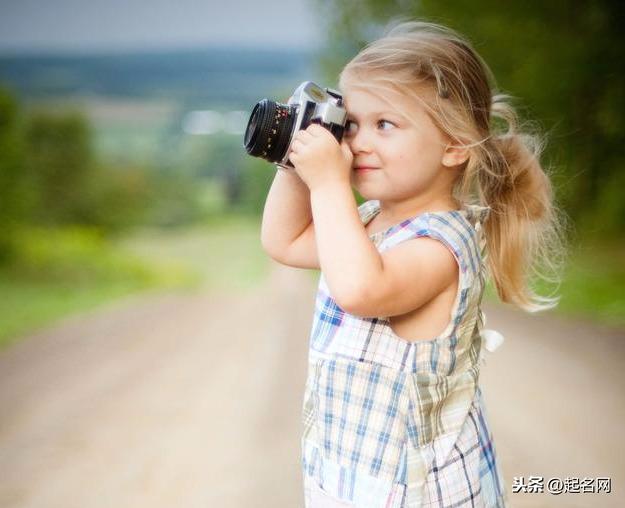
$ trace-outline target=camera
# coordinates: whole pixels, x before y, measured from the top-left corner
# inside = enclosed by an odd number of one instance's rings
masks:
[[[265,98],[255,105],[252,112],[245,131],[244,145],[248,154],[275,163],[280,167],[293,169],[293,165],[288,158],[290,148],[294,134],[298,131],[306,128],[312,123],[317,123],[329,130],[340,144],[343,136],[346,119],[346,111],[343,106],[342,96],[336,91],[328,88],[322,88],[311,81],[307,81],[299,85],[285,105]]]

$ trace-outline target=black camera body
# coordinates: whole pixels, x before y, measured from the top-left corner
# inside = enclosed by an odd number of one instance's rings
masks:
[[[329,130],[340,144],[343,136],[347,113],[343,105],[342,96],[337,92],[328,88],[322,88],[311,81],[307,81],[300,84],[285,105],[268,99],[263,99],[254,106],[245,132],[244,145],[248,154],[274,163],[278,166],[287,169],[294,169],[288,157],[294,134],[298,131],[305,129],[312,123],[317,123]]]

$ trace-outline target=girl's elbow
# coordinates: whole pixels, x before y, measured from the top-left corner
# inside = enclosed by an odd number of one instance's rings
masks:
[[[337,304],[346,312],[350,314],[365,318],[370,317],[377,317],[375,301],[366,287],[360,286],[353,286],[353,287],[339,295],[335,300]]]
[[[283,250],[276,249],[275,244],[268,242],[261,241],[261,245],[264,252],[272,259],[277,262],[281,264],[286,264]]]
[[[262,223],[260,234],[260,243],[263,251],[273,259],[280,262],[286,249],[280,236],[271,231],[265,222]]]
[[[274,249],[272,244],[263,237],[261,235],[261,245],[262,249],[266,254],[275,259],[274,254]]]
[[[286,256],[282,253],[272,252],[266,252],[269,257],[274,261],[282,265],[286,266],[299,268],[300,266],[294,263]]]

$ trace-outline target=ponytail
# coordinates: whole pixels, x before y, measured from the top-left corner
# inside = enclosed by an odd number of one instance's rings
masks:
[[[554,192],[550,178],[539,162],[545,139],[528,132],[519,132],[518,118],[514,109],[507,101],[508,96],[496,95],[493,99],[491,114],[494,120],[503,120],[508,126],[507,132],[493,135],[483,145],[487,155],[488,171],[480,171],[478,181],[483,199],[492,210],[485,224],[488,264],[490,273],[499,296],[503,302],[512,303],[531,313],[556,307],[560,297],[547,297],[538,295],[532,287],[532,277],[536,276],[553,283],[559,283],[563,261],[564,246],[563,227],[565,218],[556,206]]]

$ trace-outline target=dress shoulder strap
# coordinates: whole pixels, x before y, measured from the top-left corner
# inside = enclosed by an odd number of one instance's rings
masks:
[[[385,250],[411,238],[429,237],[437,240],[444,244],[454,255],[462,271],[466,275],[465,284],[471,284],[480,271],[482,262],[481,255],[480,237],[479,226],[476,230],[476,225],[480,224],[479,220],[475,222],[470,210],[462,209],[438,212],[428,212],[412,219],[402,227],[386,238],[382,247]]]
[[[367,224],[379,211],[379,201],[375,200],[369,200],[359,205],[358,210],[359,215],[363,224]]]

